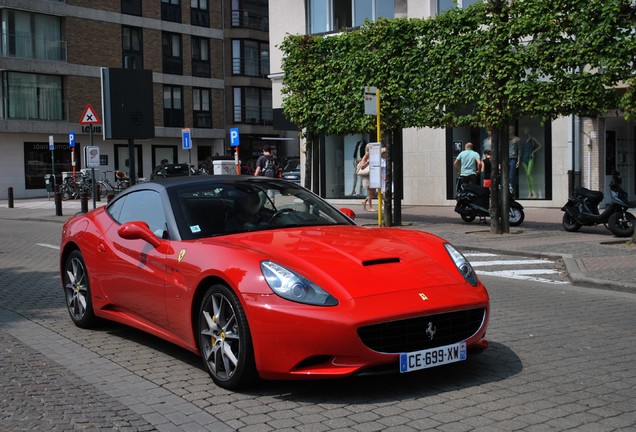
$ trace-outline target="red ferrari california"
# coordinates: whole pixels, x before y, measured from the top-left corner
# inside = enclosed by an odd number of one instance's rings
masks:
[[[311,192],[286,180],[239,176],[195,176],[139,184],[124,191],[104,207],[71,218],[63,226],[60,261],[62,285],[71,319],[78,327],[89,328],[99,319],[116,321],[147,332],[199,354],[216,385],[229,389],[245,387],[261,379],[327,378],[391,371],[403,373],[465,360],[470,353],[487,348],[486,331],[489,314],[489,295],[464,256],[443,239],[415,229],[360,227],[351,218]]]

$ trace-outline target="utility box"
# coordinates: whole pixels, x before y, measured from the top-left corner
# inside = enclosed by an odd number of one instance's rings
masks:
[[[235,175],[237,174],[235,162],[230,160],[214,160],[213,163],[213,175]]]

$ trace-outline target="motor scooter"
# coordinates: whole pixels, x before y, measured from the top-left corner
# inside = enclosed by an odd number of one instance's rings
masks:
[[[484,187],[477,185],[466,184],[461,186],[457,198],[457,203],[455,208],[455,212],[459,213],[462,219],[466,222],[472,222],[478,215],[481,221],[485,222],[485,218],[490,216],[489,206],[490,194],[489,188]],[[514,199],[514,195],[511,190],[510,195],[509,206],[509,222],[510,226],[520,226],[525,217],[523,206]]]
[[[598,207],[604,196],[602,192],[590,190],[582,187],[577,187],[561,210],[565,212],[562,221],[563,228],[567,231],[572,232],[578,231],[583,226],[591,226],[603,224],[613,234],[618,237],[631,237],[634,232],[634,224],[636,217],[627,211],[629,208],[636,207],[636,203],[630,203],[627,198],[627,194],[621,187],[622,180],[619,173],[615,171],[610,186],[611,203],[600,213]]]

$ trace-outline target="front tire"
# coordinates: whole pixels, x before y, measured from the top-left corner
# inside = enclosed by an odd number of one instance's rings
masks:
[[[521,225],[524,220],[525,216],[523,210],[518,208],[510,207],[509,212],[509,222],[510,226],[514,226],[515,227]]]
[[[207,289],[202,300],[198,316],[198,326],[199,348],[204,364],[215,384],[223,388],[233,390],[249,386],[255,382],[257,377],[252,340],[247,319],[239,300],[234,292],[224,285],[216,284]]]
[[[570,232],[574,232],[578,231],[581,227],[582,225],[577,222],[571,215],[566,212],[563,216],[562,223],[563,228],[567,231]]]
[[[77,327],[84,328],[89,328],[93,326],[96,320],[92,304],[91,294],[88,274],[84,260],[80,251],[74,250],[69,255],[64,265],[63,280],[66,303],[71,319]]]
[[[629,237],[633,236],[636,217],[629,212],[625,211],[626,212],[616,212],[611,215],[608,220],[608,228],[615,236],[620,237]]]

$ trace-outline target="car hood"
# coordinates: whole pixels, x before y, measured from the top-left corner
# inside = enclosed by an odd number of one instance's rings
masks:
[[[323,226],[317,227],[291,228],[236,235],[234,245],[249,249],[262,255],[263,259],[269,259],[296,271],[323,287],[337,287],[353,298],[396,291],[435,287],[441,288],[466,284],[443,246],[444,240],[431,234],[398,228],[367,228],[356,226]]]

